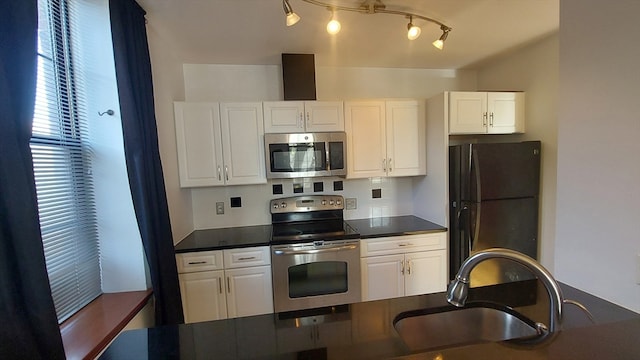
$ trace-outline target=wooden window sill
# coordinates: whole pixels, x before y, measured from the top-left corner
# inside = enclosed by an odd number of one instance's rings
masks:
[[[147,303],[152,294],[152,289],[139,291],[103,294],[61,324],[60,329],[67,359],[94,359],[110,343]]]

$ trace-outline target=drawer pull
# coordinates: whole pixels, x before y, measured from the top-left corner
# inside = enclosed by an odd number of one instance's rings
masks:
[[[254,256],[250,257],[241,257],[237,259],[240,261],[253,260],[257,258]]]
[[[190,265],[194,265],[205,264],[208,262],[204,261],[191,261],[187,263]]]
[[[400,247],[413,246],[413,244],[409,243],[401,243],[397,245]]]

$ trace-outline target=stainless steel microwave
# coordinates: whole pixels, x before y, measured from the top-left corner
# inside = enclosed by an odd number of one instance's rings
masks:
[[[332,176],[346,176],[346,134],[342,132],[327,132],[325,133],[302,133],[280,134],[265,134],[265,142],[267,178],[286,178]]]

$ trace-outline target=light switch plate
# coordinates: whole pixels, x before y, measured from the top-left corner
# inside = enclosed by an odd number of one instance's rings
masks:
[[[224,214],[224,202],[216,202],[216,214],[219,215]]]
[[[345,200],[345,204],[346,210],[353,210],[357,209],[357,198],[346,198]]]

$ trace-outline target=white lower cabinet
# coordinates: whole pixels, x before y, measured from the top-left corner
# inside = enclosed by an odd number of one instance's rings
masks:
[[[273,312],[272,287],[271,284],[271,266],[263,266],[225,270],[225,275],[227,283],[227,314],[229,318],[248,316],[268,313]]]
[[[271,277],[270,256],[268,247],[247,248],[187,253],[176,255],[185,322],[188,323],[273,313],[272,281]]]
[[[363,301],[384,299],[444,291],[446,287],[447,273],[446,232],[438,233],[389,237],[383,238],[365,239],[361,240],[361,261],[362,297]]]
[[[224,271],[211,271],[191,273],[179,274],[180,289],[182,297],[182,302],[185,320],[186,323],[223,319],[227,318],[226,295],[223,290],[224,275]]]

